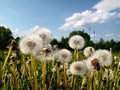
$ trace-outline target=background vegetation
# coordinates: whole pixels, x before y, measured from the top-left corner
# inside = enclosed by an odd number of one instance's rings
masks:
[[[79,90],[81,87],[81,90],[119,90],[120,86],[120,54],[118,53],[120,50],[120,41],[114,41],[113,39],[109,41],[104,41],[104,39],[101,39],[97,42],[93,42],[90,37],[86,32],[79,30],[71,32],[68,36],[69,37],[62,37],[59,41],[55,38],[51,41],[51,45],[58,45],[59,49],[65,48],[71,50],[73,54],[72,53],[73,57],[71,62],[66,64],[58,62],[55,60],[47,62],[46,60],[43,60],[43,62],[38,61],[32,56],[22,54],[19,50],[16,50],[18,46],[19,41],[20,37],[14,38],[10,29],[3,26],[0,26],[0,90]],[[68,42],[72,35],[81,35],[85,40],[85,47],[90,46],[94,47],[96,49],[108,49],[112,48],[113,56],[113,61],[111,65],[107,67],[100,67],[100,71],[95,73],[91,73],[86,77],[82,77],[74,75],[68,74],[67,76],[67,70],[69,65],[74,61],[78,59],[82,60],[87,58],[83,55],[83,52],[75,52],[69,47]],[[14,44],[10,43],[13,39],[14,39],[18,42],[16,44],[14,41]],[[44,55],[48,55],[48,52],[42,54]],[[106,74],[108,76],[103,76]],[[7,50],[8,48],[9,46],[9,50]],[[13,48],[14,50],[11,49]]]
[[[62,37],[61,40],[58,40],[54,38],[51,42],[51,45],[58,45],[60,49],[61,48],[65,48],[71,50],[71,49],[68,44],[68,41],[71,36],[75,35],[79,35],[83,36],[86,42],[85,45],[85,47],[90,46],[94,47],[96,49],[108,49],[112,48],[112,51],[115,52],[119,52],[120,50],[120,41],[116,41],[112,39],[108,41],[105,41],[105,40],[101,38],[98,42],[93,42],[88,34],[89,33],[84,32],[84,30],[74,30],[76,31],[72,31],[68,36],[69,37]],[[0,50],[3,50],[7,49],[8,46],[12,39],[15,39],[18,43],[20,38],[19,37],[15,38],[14,38],[12,33],[10,29],[3,26],[0,26]]]

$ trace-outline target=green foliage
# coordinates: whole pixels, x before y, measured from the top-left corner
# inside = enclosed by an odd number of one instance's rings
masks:
[[[6,49],[6,48],[9,44],[13,38],[11,30],[8,28],[3,27],[5,26],[0,26],[0,49]]]
[[[74,35],[81,35],[85,40],[85,46],[88,46],[90,42],[90,37],[86,32],[85,33],[83,29],[82,31],[80,30],[76,31],[74,31],[70,33],[68,37],[70,38],[71,37]]]
[[[114,58],[111,66],[107,67],[102,67],[100,71],[93,73],[92,72],[93,76],[90,74],[89,75],[86,79],[86,81],[84,81],[84,77],[78,76],[77,75],[75,76],[71,74],[66,74],[66,76],[67,84],[66,89],[63,88],[65,88],[64,79],[64,74],[63,67],[61,70],[60,66],[64,65],[63,64],[53,60],[53,61],[46,62],[46,77],[45,81],[46,87],[48,89],[43,89],[46,90],[61,90],[59,89],[65,90],[84,90],[80,88],[83,87],[81,86],[87,87],[88,90],[119,90],[120,86],[120,74],[118,70],[119,66],[120,54],[118,53],[114,53],[113,56],[117,56],[118,57],[118,61],[117,64]],[[33,75],[31,64],[29,65],[31,66],[27,66],[27,63],[26,63],[29,59],[30,56],[27,56],[20,53],[20,52],[15,51],[13,52],[17,54],[14,58],[11,53],[12,58],[9,58],[8,64],[7,65],[4,71],[4,74],[3,72],[1,77],[0,75],[0,90],[31,90],[35,90],[34,84],[34,73]],[[37,61],[36,60],[36,65],[35,65],[37,69],[38,75],[37,74],[38,86],[38,90],[43,90],[42,76],[43,78],[42,72],[43,74],[43,62]],[[110,70],[111,70],[114,72],[113,76],[110,76],[112,74],[108,73],[107,74],[107,75],[111,77],[108,77],[104,78],[105,70],[105,69]],[[79,61],[82,60],[86,59],[86,58],[83,54],[83,52],[80,52],[78,53],[79,57]],[[57,71],[59,72],[61,82],[57,84],[58,76]],[[69,67],[70,65],[74,60],[74,56],[72,60],[69,64],[68,62]],[[52,72],[52,70],[54,67],[56,71]],[[32,89],[32,84],[34,88]],[[4,63],[3,59],[2,62]],[[72,77],[74,79],[72,80]],[[72,54],[74,53],[73,51]],[[112,79],[110,78],[113,77]],[[2,50],[1,52],[3,52]],[[29,71],[30,70],[32,71]]]
[[[58,45],[59,48],[68,48],[66,49],[73,50],[69,47],[68,43],[69,39],[74,35],[81,35],[85,40],[85,47],[90,46],[94,47],[96,49],[105,49],[110,50],[108,49],[112,48],[112,51],[115,52],[120,52],[120,41],[115,41],[112,39],[109,41],[103,41],[105,40],[101,38],[98,42],[94,42],[91,40],[89,35],[85,32],[84,33],[84,29],[83,31],[77,30],[78,31],[73,31],[67,36],[69,37],[64,38],[66,37],[62,37],[60,41],[57,41],[57,39],[53,39],[51,42],[52,45]]]
[[[52,47],[54,45],[58,45],[59,41],[58,43],[57,39],[54,38],[51,42]]]
[[[81,35],[85,40],[85,47],[90,46],[94,47],[96,49],[108,49],[112,48],[112,51],[115,52],[119,52],[120,50],[120,41],[115,41],[112,39],[109,41],[103,41],[105,40],[101,38],[98,42],[94,42],[91,40],[89,35],[85,32],[83,31],[85,30],[80,31],[82,30],[75,30],[77,31],[73,31],[67,36],[69,37],[62,37],[61,40],[58,41],[58,40],[54,38],[51,42],[51,45],[53,45],[51,46],[58,45],[59,48],[65,48],[71,50],[73,50],[69,47],[68,43],[69,39],[74,35]],[[6,48],[10,43],[12,39],[14,39],[12,35],[12,33],[10,29],[3,26],[0,26],[0,50],[2,50],[6,49]],[[20,39],[20,37],[17,37],[17,38],[15,39],[18,43]]]
[[[69,47],[68,43],[70,38],[75,35],[81,35],[85,40],[85,46],[94,45],[94,43],[90,40],[90,36],[86,33],[83,31],[79,31],[81,30],[77,31],[74,31],[70,33],[68,37],[64,38],[66,37],[62,37],[60,41],[57,41],[57,39],[53,39],[51,42],[52,45],[56,45],[57,44],[59,48],[66,48],[70,50],[73,50]]]

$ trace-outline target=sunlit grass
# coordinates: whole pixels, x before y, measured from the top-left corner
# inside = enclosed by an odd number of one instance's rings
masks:
[[[80,76],[74,76],[74,82],[73,80],[72,85],[71,87],[71,82],[73,75],[71,75],[71,74],[64,77],[64,68],[60,68],[61,64],[62,65],[64,64],[54,61],[50,61],[46,63],[46,66],[44,66],[44,62],[36,61],[36,71],[38,83],[38,90],[52,90],[63,89],[65,88],[69,90],[74,89],[78,90],[82,87],[83,88],[87,87],[87,90],[99,90],[97,89],[104,90],[106,89],[111,90],[118,90],[120,87],[120,75],[119,71],[120,67],[119,64],[120,60],[119,53],[115,53],[114,55],[113,53],[113,64],[108,67],[102,67],[102,68],[99,72],[93,73],[92,77],[90,74],[89,76],[85,78]],[[35,78],[32,76],[34,76],[30,68],[32,67],[27,67],[26,62],[31,58],[29,57],[31,56],[22,54],[19,52],[17,56],[15,57],[10,56],[7,64],[4,71],[4,75],[0,76],[0,85],[1,90],[10,90],[8,89],[15,90],[13,89],[18,90],[24,89],[27,90],[34,90],[35,88],[35,82],[33,78]],[[103,79],[103,75],[105,71],[105,68],[113,70],[114,73],[112,79],[109,79],[112,77],[104,78]],[[1,55],[2,59],[0,64],[1,68],[2,68],[5,57],[2,56],[7,56],[2,52],[9,52],[7,51],[1,51]],[[85,59],[85,57],[82,52],[79,52],[79,60],[81,60]],[[67,82],[67,86],[64,82],[63,78],[66,78]],[[55,67],[56,67],[56,71],[54,72],[52,72],[52,68]],[[118,57],[117,58],[117,60],[114,59],[114,56]],[[43,73],[45,68],[42,67],[46,67],[45,73]],[[70,65],[73,61],[72,61],[68,64]],[[18,56],[20,57],[22,58],[18,58]],[[45,79],[43,78],[45,75]],[[110,74],[109,72],[108,75]],[[46,72],[46,76],[45,74]],[[15,54],[15,51],[14,52]],[[83,87],[84,86],[86,87]]]

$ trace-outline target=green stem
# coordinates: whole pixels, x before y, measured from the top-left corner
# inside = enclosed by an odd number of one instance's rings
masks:
[[[78,61],[79,55],[78,48],[76,51],[76,61]]]
[[[13,47],[12,45],[9,49],[8,53],[5,59],[5,61],[2,68],[2,71],[4,71],[6,65],[11,53]]]
[[[57,68],[57,88],[59,88],[60,80],[60,72],[59,67],[55,67]]]
[[[65,90],[66,90],[67,83],[66,70],[65,63],[63,63],[63,70],[64,80]]]
[[[38,90],[38,84],[36,71],[36,61],[34,57],[32,55],[31,58],[31,63],[33,72],[35,83],[35,90]]]
[[[90,89],[88,90],[95,90],[93,88],[93,84],[94,72],[91,72],[90,77],[90,82],[91,80],[90,85]]]
[[[76,85],[76,76],[74,76],[73,81],[73,89],[71,90],[77,90],[75,89]]]
[[[29,73],[28,79],[30,82],[30,84],[32,88],[32,90],[34,90],[34,85],[32,81],[32,78],[30,72],[30,68],[28,66],[28,75]]]
[[[74,78],[73,74],[72,76],[70,86],[71,90],[72,90],[72,89]]]
[[[82,84],[82,86],[87,87],[87,77],[83,77]]]
[[[43,90],[46,90],[46,82],[45,84],[46,78],[46,61],[43,61],[42,71],[43,69],[42,74],[43,79],[42,77],[43,82],[42,80],[43,87]]]

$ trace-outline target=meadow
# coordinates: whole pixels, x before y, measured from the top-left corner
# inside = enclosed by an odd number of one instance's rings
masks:
[[[113,50],[107,50],[103,49],[95,50],[94,47],[84,47],[85,43],[84,38],[81,37],[83,36],[77,35],[71,37],[68,43],[73,50],[71,51],[64,48],[65,49],[61,49],[56,45],[52,46],[49,44],[51,36],[50,37],[49,31],[45,30],[41,31],[43,32],[39,32],[41,39],[36,36],[27,36],[21,39],[18,50],[12,50],[13,48],[14,43],[12,40],[9,50],[1,50],[0,53],[0,90],[120,90],[120,53],[115,53],[111,51]]]

